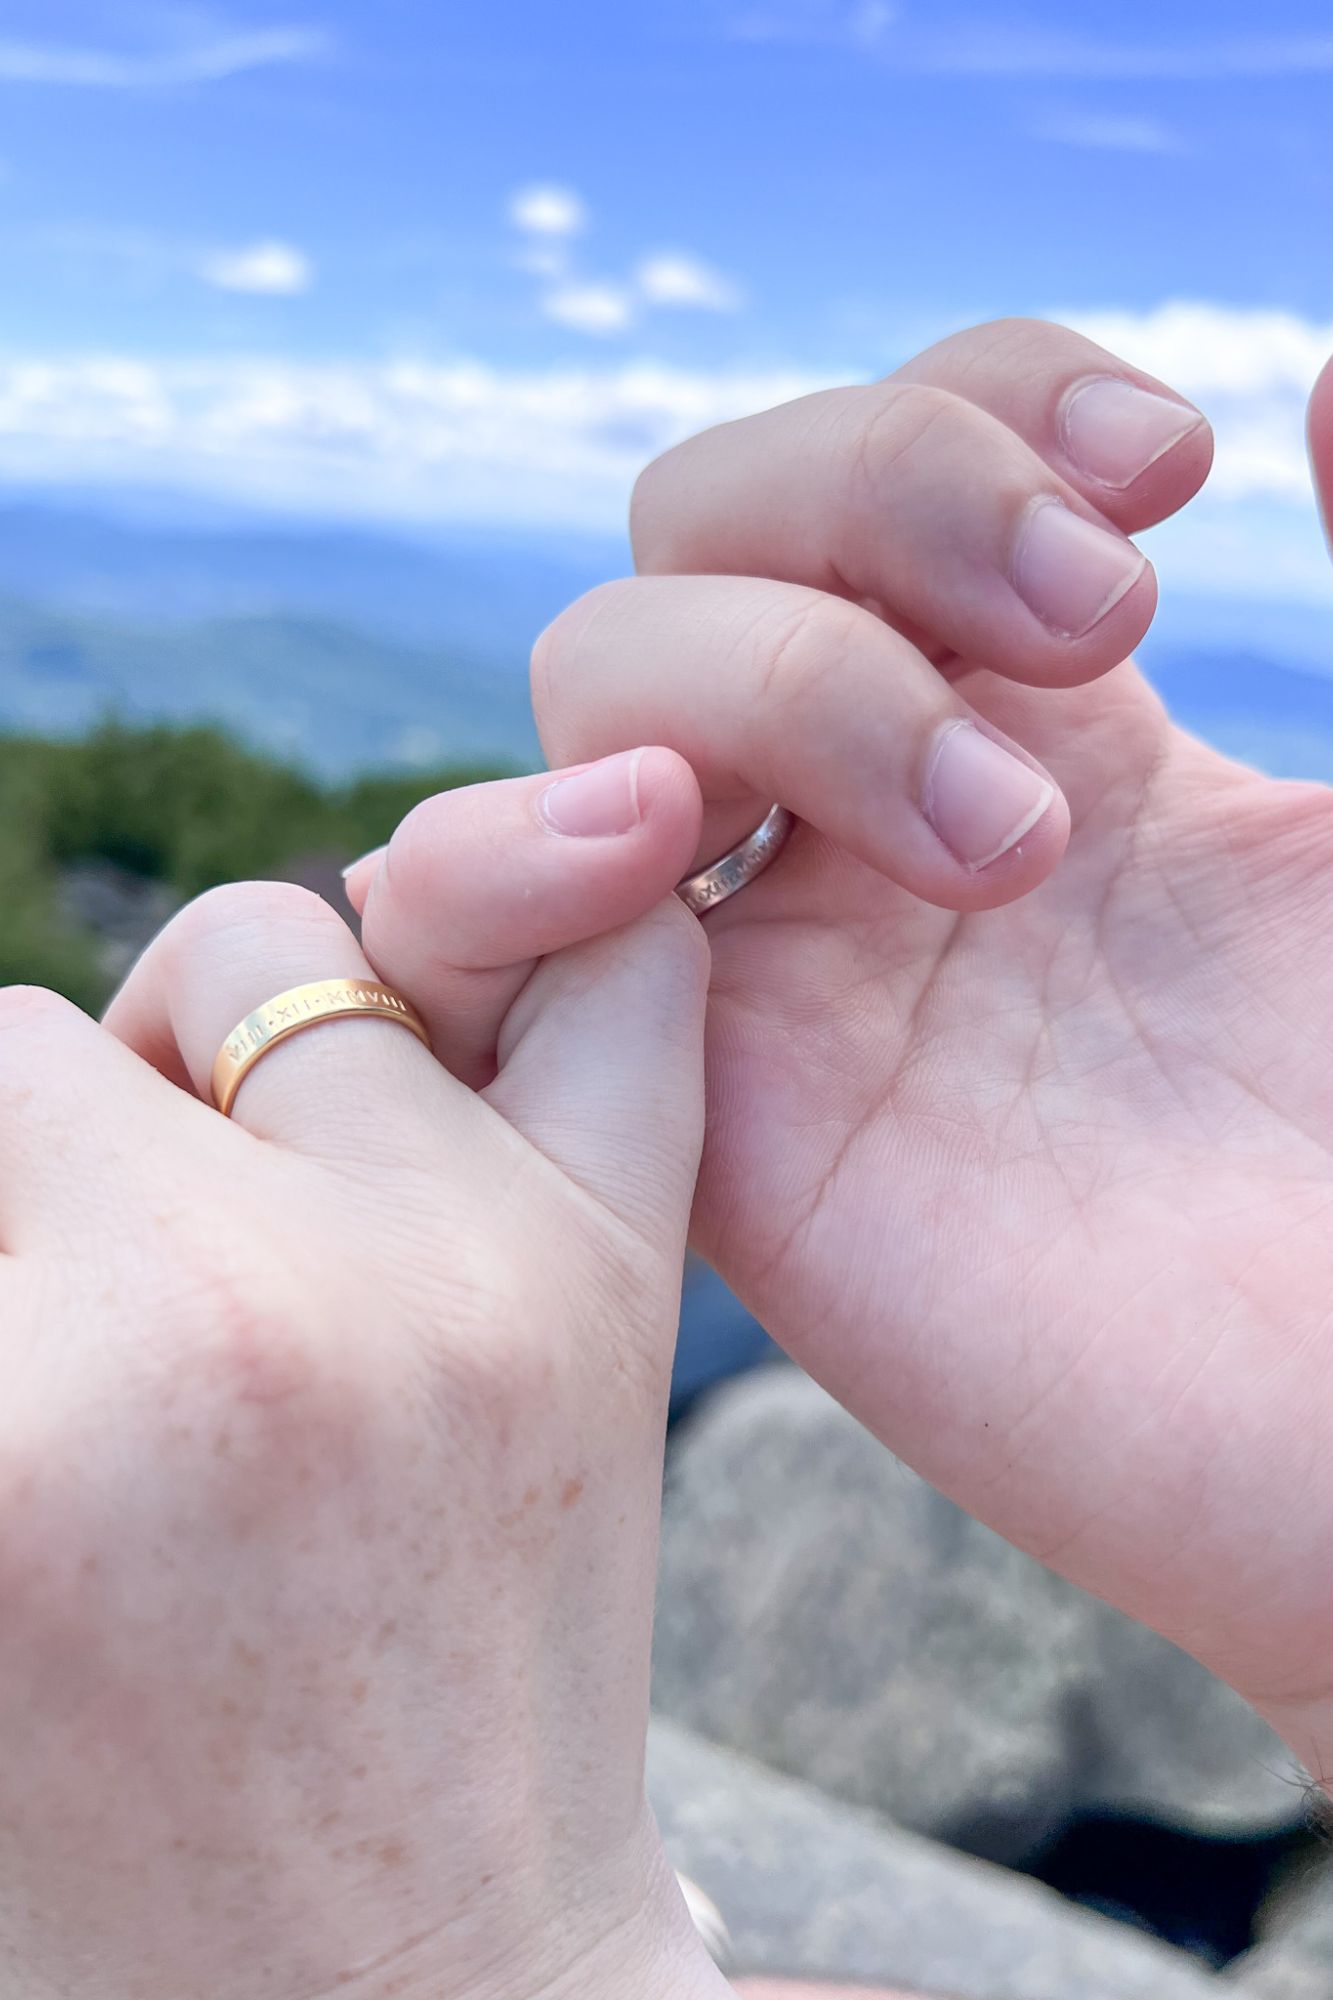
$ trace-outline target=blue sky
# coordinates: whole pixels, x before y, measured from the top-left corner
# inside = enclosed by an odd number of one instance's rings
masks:
[[[948,0],[676,0],[671,6],[351,0],[237,0],[228,11],[123,0],[8,0],[0,30],[0,476],[180,485],[285,507],[424,522],[453,519],[600,528],[618,521],[634,463],[691,426],[821,383],[872,375],[951,327],[1007,311],[1067,315],[1175,380],[1217,416],[1224,443],[1216,493],[1167,544],[1188,583],[1326,591],[1300,470],[1300,401],[1332,339],[1333,33],[1325,0],[1277,0],[1263,12],[1236,0],[958,3]]]

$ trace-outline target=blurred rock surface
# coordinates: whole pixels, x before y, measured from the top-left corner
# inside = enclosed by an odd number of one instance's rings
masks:
[[[1304,1797],[1289,1752],[1239,1699],[1178,1650],[1064,1582],[978,1524],[901,1465],[816,1386],[793,1370],[777,1366],[718,1391],[676,1438],[669,1463],[655,1665],[655,1706],[701,1734],[901,1825],[993,1859],[1021,1866],[1078,1815],[1112,1808],[1212,1835],[1265,1833],[1300,1823]]]
[[[57,889],[58,906],[68,921],[95,934],[98,965],[109,983],[118,982],[180,901],[168,884],[140,875],[107,860],[89,859],[69,864],[61,873]]]
[[[1333,2000],[1333,1861],[1322,1858],[1298,1867],[1275,1887],[1260,1917],[1258,1940],[1253,1949],[1227,1967],[1226,1977],[1260,2000]]]
[[[991,1865],[961,1856],[831,1800],[658,1719],[649,1736],[649,1790],[672,1862],[715,1900],[732,1936],[737,1972],[899,1988],[914,1994],[945,1993],[968,2000],[1206,2000],[1216,1982],[1187,1957],[1111,1920],[1080,1910],[1045,1888]]]

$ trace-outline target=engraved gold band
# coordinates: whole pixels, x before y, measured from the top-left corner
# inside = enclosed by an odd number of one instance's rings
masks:
[[[759,827],[728,853],[678,884],[675,893],[696,916],[702,916],[746,886],[771,865],[787,842],[796,823],[793,813],[780,805],[774,805]]]
[[[225,1116],[229,1116],[239,1087],[253,1066],[274,1047],[294,1035],[328,1020],[358,1017],[380,1018],[407,1028],[429,1048],[428,1032],[419,1015],[402,996],[387,986],[369,979],[334,978],[301,985],[284,992],[247,1015],[227,1037],[212,1067],[211,1086],[214,1105]]]

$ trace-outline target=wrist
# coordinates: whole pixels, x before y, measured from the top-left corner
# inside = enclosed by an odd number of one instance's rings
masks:
[[[539,1989],[541,2000],[736,2000],[735,1990],[715,1961],[674,1875],[664,1870],[635,1918],[554,1982]],[[536,2000],[530,1986],[522,1993],[506,1994],[505,2000]]]
[[[701,1940],[692,1932],[684,1939],[665,1946],[661,1941],[648,1953],[615,1951],[601,1964],[584,1963],[560,1983],[541,1992],[540,2000],[737,2000],[734,1988],[713,1962]],[[506,2000],[537,2000],[530,1988],[523,1993],[506,1996]]]
[[[713,1959],[679,1884],[658,1844],[654,1827],[651,1854],[631,1896],[615,1898],[617,1913],[595,1896],[602,1914],[593,1928],[578,1920],[571,1931],[569,1904],[534,1926],[522,1964],[494,1955],[490,1975],[466,1984],[466,2000],[736,2000],[735,1990]],[[457,1984],[450,1988],[450,2000],[456,2000]],[[438,2000],[432,1986],[429,2000]]]

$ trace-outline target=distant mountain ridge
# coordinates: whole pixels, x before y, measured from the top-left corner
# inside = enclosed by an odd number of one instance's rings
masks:
[[[66,611],[143,623],[282,616],[319,617],[418,645],[443,640],[478,653],[526,654],[534,637],[562,606],[605,578],[626,573],[632,565],[626,540],[451,531],[433,540],[248,515],[170,520],[164,502],[117,517],[48,499],[0,495],[0,594]]]
[[[527,660],[534,635],[567,603],[594,584],[630,568],[624,541],[450,532],[429,540],[183,506],[177,519],[169,496],[126,497],[113,515],[83,495],[0,494],[0,727],[76,732],[110,711],[132,718],[217,719],[258,744],[295,756],[334,776],[357,768],[499,758],[530,765],[539,759],[528,703]],[[1140,656],[1177,718],[1219,747],[1281,775],[1333,780],[1333,606],[1194,600],[1169,594]]]
[[[0,727],[56,735],[80,732],[110,713],[128,720],[217,720],[246,739],[333,776],[364,768],[501,760],[525,766],[541,761],[529,708],[525,656],[480,656],[457,646],[411,647],[325,619],[275,616],[204,620],[196,624],[152,626],[67,614],[12,599],[0,599]]]
[[[1247,652],[1181,650],[1164,652],[1145,646],[1142,663],[1176,720],[1223,752],[1277,776],[1315,780],[1333,785],[1333,679]]]

